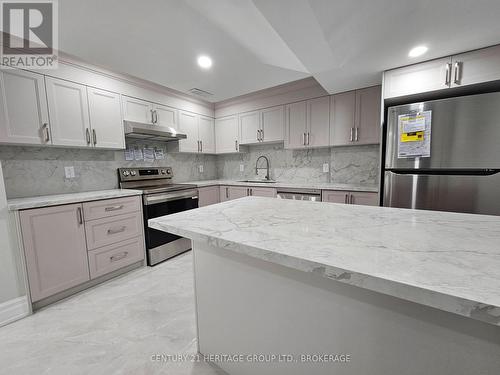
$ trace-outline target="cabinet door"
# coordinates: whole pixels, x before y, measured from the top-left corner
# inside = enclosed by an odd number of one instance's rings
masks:
[[[284,140],[284,106],[279,106],[266,109],[261,111],[261,136],[263,142],[276,142]]]
[[[198,115],[188,112],[183,111],[179,111],[179,131],[187,135],[187,138],[179,141],[179,152],[199,152],[199,145],[198,122]]]
[[[380,143],[380,128],[381,120],[380,116],[381,104],[381,86],[375,86],[356,91],[356,106],[355,127],[354,138],[355,144],[376,144]]]
[[[451,83],[452,87],[461,86],[500,80],[500,47],[499,45],[491,47],[458,55],[452,57],[453,70],[453,74],[451,78]]]
[[[409,66],[384,72],[384,98],[390,98],[438,90],[449,88],[449,80],[447,77],[447,69],[451,69],[451,58],[448,57]]]
[[[239,123],[241,139],[241,144],[251,144],[258,143],[259,134],[261,127],[260,118],[260,111],[253,111],[255,112],[244,113],[239,115]]]
[[[91,146],[89,110],[86,86],[67,81],[46,77],[46,82],[48,106],[51,124],[52,141],[53,145],[70,146]]]
[[[219,186],[210,186],[208,187],[203,187],[198,189],[199,208],[200,207],[202,207],[214,204],[219,203],[220,199],[220,191]]]
[[[237,199],[240,198],[248,196],[249,190],[248,192],[248,187],[240,186],[230,186],[228,190],[229,190],[229,200]]]
[[[329,146],[330,128],[330,100],[329,96],[325,96],[308,101],[307,105],[308,113],[308,117],[307,136],[306,143],[308,147],[320,147]]]
[[[353,141],[354,137],[355,115],[356,91],[350,91],[334,95],[331,98],[330,134],[330,145],[337,146],[350,145]]]
[[[50,144],[50,133],[48,113],[44,81],[44,76],[42,75],[20,70],[10,69],[0,70],[0,142],[27,144]]]
[[[177,122],[178,113],[177,109],[171,107],[160,105],[154,105],[153,108],[155,112],[155,124],[162,126],[166,126],[175,127],[178,121]]]
[[[276,198],[277,192],[275,188],[265,188],[255,187],[251,187],[250,190],[250,195],[253,196],[265,197]]]
[[[351,192],[345,191],[323,190],[322,191],[322,202],[339,203],[349,203],[350,193]]]
[[[351,193],[350,202],[352,204],[364,205],[375,206],[379,206],[379,204],[378,193],[366,192],[353,192]]]
[[[152,103],[138,99],[125,96],[122,96],[123,110],[123,116],[125,120],[153,124],[153,107]]]
[[[93,133],[92,142],[94,147],[110,149],[125,149],[125,141],[121,109],[120,94],[110,92],[89,87],[87,88],[88,94],[90,123]]]
[[[285,148],[305,148],[305,140],[307,124],[307,102],[305,101],[296,103],[290,104],[286,106],[286,133]]]
[[[222,202],[228,201],[230,199],[229,196],[229,186],[220,186],[219,189],[219,201]]]
[[[234,153],[239,151],[238,122],[237,116],[230,116],[222,118],[215,120],[216,152],[217,154],[228,153]]]
[[[200,149],[202,153],[213,154],[216,152],[215,133],[214,119],[209,117],[199,116],[199,123],[198,121],[199,131]]]
[[[82,207],[79,203],[45,208],[25,210],[20,212],[20,217],[29,283],[32,301],[37,301],[82,283],[90,279],[89,272],[83,220],[81,213]]]

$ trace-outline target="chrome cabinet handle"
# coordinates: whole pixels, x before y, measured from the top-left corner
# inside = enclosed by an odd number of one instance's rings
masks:
[[[350,198],[350,204],[354,204],[354,197],[351,193]]]
[[[303,133],[303,143],[302,143],[305,147],[306,143],[306,133]]]
[[[203,152],[203,144],[201,139],[200,142],[200,152]]]
[[[451,63],[447,63],[446,66],[445,86],[449,86],[451,82],[451,72],[452,68]]]
[[[152,124],[156,123],[154,121],[154,116],[153,111],[154,113],[153,109],[150,109],[151,117],[151,122]]]
[[[228,187],[226,187],[226,197],[228,200],[229,196]]]
[[[77,216],[78,224],[81,225],[83,224],[83,218],[82,209],[83,208],[79,207],[77,209]]]
[[[261,140],[263,143],[264,139],[264,129],[261,129]]]
[[[346,194],[345,193],[345,198],[344,203],[347,204],[348,204],[348,196],[350,195]]]
[[[107,234],[110,235],[124,232],[126,230],[126,226],[122,226],[118,228],[112,228],[108,229]]]
[[[200,142],[198,139],[197,144],[197,152],[200,152]]]
[[[86,128],[86,140],[88,146],[89,144],[90,146],[91,142],[90,132],[88,128]]]
[[[261,130],[257,129],[257,141],[260,141],[260,131]]]
[[[157,124],[159,119],[159,116],[156,110],[154,110],[154,123]]]
[[[310,145],[310,134],[311,133],[307,132],[307,145]]]
[[[353,129],[351,126],[350,131],[350,141],[353,142]]]
[[[44,139],[45,142],[49,142],[50,140],[50,135],[48,125],[48,123],[43,123],[42,128],[42,132]]]
[[[454,69],[455,67],[454,76],[454,83],[458,85],[459,84],[460,84],[461,71],[461,67],[462,63],[458,61],[455,63]]]
[[[235,140],[235,150],[238,151],[238,140]]]
[[[97,143],[97,139],[96,130],[94,129],[92,129],[93,139],[93,141],[94,147]]]
[[[113,211],[120,210],[125,206],[123,205],[117,205],[119,206],[114,206],[106,207],[105,210],[107,212]]]
[[[359,132],[359,128],[357,126],[355,129],[355,138],[354,136],[355,141],[359,141],[358,132]]]
[[[125,251],[121,253],[116,255],[111,256],[110,259],[111,262],[117,261],[125,258],[126,256],[127,258],[128,253],[129,252]]]

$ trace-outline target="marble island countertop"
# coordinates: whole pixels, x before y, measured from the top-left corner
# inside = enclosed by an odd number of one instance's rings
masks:
[[[379,190],[378,186],[376,185],[349,184],[343,183],[310,182],[299,183],[278,181],[271,183],[247,182],[235,180],[202,180],[198,181],[194,181],[184,182],[187,184],[192,184],[198,187],[203,187],[219,185],[240,186],[268,187],[273,188],[285,188],[308,189],[331,190],[356,191],[371,192],[378,192]]]
[[[149,225],[153,228],[166,231],[232,251],[306,272],[312,272],[327,278],[500,326],[500,217],[417,210],[285,200],[256,197],[248,197],[211,206],[149,220]]]
[[[113,189],[107,190],[72,193],[21,198],[9,199],[7,202],[9,210],[13,211],[33,208],[44,207],[90,201],[115,198],[138,195],[142,195],[142,191],[130,189]]]

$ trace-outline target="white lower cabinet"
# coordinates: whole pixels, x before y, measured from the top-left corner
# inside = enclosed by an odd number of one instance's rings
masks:
[[[25,254],[29,289],[32,302],[37,302],[77,286],[83,285],[90,280],[121,268],[143,260],[145,253],[141,197],[121,198],[48,207],[22,210],[20,216],[21,236]],[[122,206],[127,210],[136,207],[137,211],[123,215],[116,214]],[[104,207],[103,215],[98,214],[100,207]],[[93,212],[87,219],[84,215],[88,212]],[[114,210],[104,210],[109,207]]]
[[[327,190],[322,190],[322,202],[338,203],[349,204],[354,204],[374,206],[379,206],[378,193],[370,192],[347,191]]]
[[[220,202],[220,190],[219,186],[209,186],[207,187],[202,187],[198,188],[198,207],[202,207],[218,203]]]

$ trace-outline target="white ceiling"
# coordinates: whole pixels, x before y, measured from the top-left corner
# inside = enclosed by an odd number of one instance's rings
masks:
[[[250,0],[59,0],[59,17],[60,49],[87,61],[185,92],[194,87],[214,93],[208,100],[215,102],[296,80],[312,75],[329,93],[333,93],[380,83],[382,70],[494,44],[500,43],[500,0]],[[409,49],[420,44],[428,45],[430,51],[419,59],[407,58]],[[196,57],[200,54],[210,55],[214,62],[212,69],[205,71],[196,66]]]

